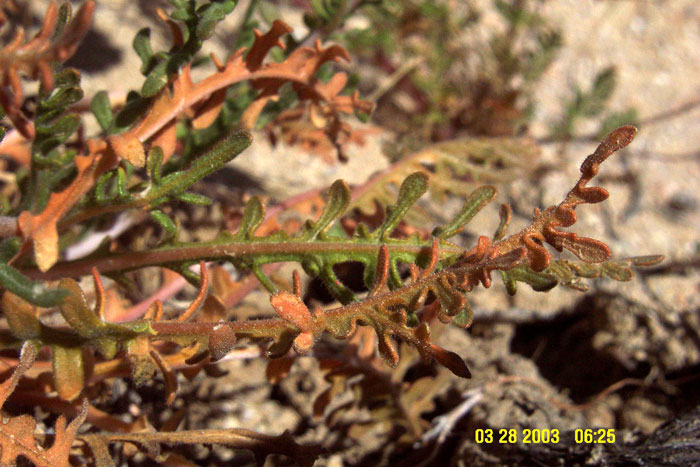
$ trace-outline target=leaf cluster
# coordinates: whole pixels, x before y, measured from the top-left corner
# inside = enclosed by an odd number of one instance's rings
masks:
[[[76,434],[80,427],[90,416],[93,409],[84,398],[76,417],[67,425],[65,415],[59,416],[55,424],[54,440],[50,447],[43,447],[35,438],[36,421],[30,415],[9,416],[0,423],[0,461],[5,465],[14,465],[18,458],[25,458],[38,467],[58,467],[74,465],[70,461],[77,441],[83,459],[92,458],[97,467],[111,467],[116,465],[109,451],[109,444],[125,442],[144,451],[155,461],[171,463],[182,463],[188,461],[175,453],[163,452],[162,445],[203,444],[214,444],[252,451],[261,465],[270,453],[284,454],[293,459],[298,466],[312,466],[320,451],[316,447],[298,445],[287,432],[279,436],[268,436],[241,429],[219,430],[200,430],[172,432],[102,432],[80,435]],[[21,377],[32,367],[36,358],[36,351],[33,345],[28,343],[22,347],[19,362],[8,379],[0,385],[0,406],[4,405],[15,390]]]
[[[561,33],[538,13],[540,1],[493,1],[494,7],[500,16],[501,28],[490,27],[484,44],[470,44],[468,37],[481,35],[483,13],[475,1],[456,4],[418,0],[404,1],[386,1],[364,8],[363,12],[370,23],[367,27],[348,30],[345,35],[345,42],[352,52],[383,67],[389,67],[397,78],[386,88],[380,83],[378,93],[384,97],[377,118],[385,118],[384,124],[408,134],[410,129],[418,129],[423,140],[438,140],[449,139],[466,130],[471,134],[499,136],[520,134],[534,110],[532,91],[534,85],[552,62],[562,44]],[[413,101],[414,121],[401,122],[392,117],[400,107],[402,95]],[[473,69],[463,69],[452,64],[475,62]]]
[[[428,188],[425,174],[418,172],[406,178],[399,191],[397,203],[387,208],[385,221],[372,232],[361,224],[351,238],[328,234],[330,225],[344,213],[351,197],[345,183],[337,182],[331,187],[326,205],[317,221],[308,221],[297,235],[291,236],[282,231],[259,237],[254,234],[264,219],[264,208],[259,198],[252,197],[244,211],[239,230],[235,234],[223,233],[210,243],[184,244],[175,243],[144,253],[122,253],[91,257],[54,269],[58,275],[92,264],[108,272],[155,265],[177,268],[184,277],[192,277],[187,268],[194,261],[226,259],[239,269],[251,270],[273,294],[270,302],[283,321],[238,322],[213,326],[200,323],[189,325],[160,321],[159,317],[150,325],[157,339],[168,339],[183,345],[198,345],[218,360],[241,338],[274,340],[267,352],[271,355],[284,355],[293,346],[299,352],[306,352],[321,334],[327,331],[337,338],[349,338],[359,323],[371,326],[377,332],[379,353],[392,367],[398,363],[398,355],[390,338],[395,337],[413,344],[425,359],[435,359],[458,374],[466,377],[469,373],[461,358],[431,343],[428,323],[417,315],[431,295],[437,318],[466,328],[471,323],[472,313],[464,295],[478,285],[491,286],[491,271],[500,270],[509,290],[514,292],[516,280],[527,283],[537,290],[545,290],[558,281],[571,285],[580,277],[595,277],[605,274],[620,281],[630,279],[629,265],[652,263],[659,258],[607,263],[611,252],[602,242],[560,230],[576,222],[575,208],[580,204],[597,203],[607,198],[607,192],[599,187],[586,187],[587,182],[597,174],[598,166],[611,154],[631,141],[635,131],[631,126],[614,131],[583,164],[581,179],[560,204],[535,213],[532,224],[516,234],[504,237],[509,217],[506,210],[493,242],[483,235],[472,250],[463,250],[448,241],[496,195],[492,186],[475,189],[466,199],[463,207],[451,221],[433,230],[430,247],[420,237],[392,238],[391,234],[409,209]],[[262,270],[262,264],[296,261],[312,276],[321,278],[333,294],[345,306],[327,311],[310,311],[300,298],[300,287],[295,285],[295,293],[279,291]],[[365,282],[370,292],[366,298],[360,299],[338,279],[332,267],[349,260],[365,264]],[[605,264],[598,267],[577,266],[572,262],[553,262],[543,243],[548,243],[558,250],[568,249],[584,262]],[[129,341],[115,329],[104,328],[113,340],[127,346]],[[409,265],[411,280],[406,284],[398,271],[401,262]],[[87,319],[67,319],[68,324],[83,322]],[[146,340],[151,332],[148,326],[143,330]],[[203,275],[202,292],[208,282]],[[103,329],[98,319],[94,328]],[[198,307],[203,299],[198,299],[193,306]],[[112,349],[106,358],[115,356]]]

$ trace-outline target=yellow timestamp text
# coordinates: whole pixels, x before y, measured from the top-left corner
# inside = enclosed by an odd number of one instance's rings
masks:
[[[558,429],[532,429],[526,428],[521,430],[513,428],[509,429],[475,429],[475,442],[479,444],[486,444],[497,443],[504,444],[525,443],[523,444],[536,443],[559,443],[560,439],[560,434]]]
[[[615,430],[611,428],[608,429],[601,428],[597,429],[578,429],[574,430],[574,442],[580,444],[610,444],[615,443]]]

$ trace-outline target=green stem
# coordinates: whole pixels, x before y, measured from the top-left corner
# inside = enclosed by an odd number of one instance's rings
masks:
[[[345,257],[349,260],[359,261],[376,258],[379,246],[376,242],[360,243],[356,240],[320,241],[311,243],[287,241],[271,242],[237,242],[214,244],[186,244],[147,251],[121,253],[94,258],[86,258],[74,261],[57,263],[49,270],[43,273],[37,269],[23,271],[33,279],[52,280],[64,277],[88,276],[94,266],[101,274],[138,269],[153,266],[162,266],[188,262],[223,260],[233,260],[242,264],[251,263],[261,264],[292,261],[301,262],[308,258],[322,256]],[[426,242],[421,245],[386,244],[391,256],[409,257],[413,260],[431,246]],[[445,242],[440,249],[440,260],[462,253],[463,249]]]
[[[119,202],[109,205],[88,207],[65,219],[59,223],[59,230],[63,230],[75,224],[100,215],[119,212],[131,209],[144,208],[148,209],[153,208],[175,196],[182,194],[192,185],[196,182],[215,172],[241,153],[252,143],[252,135],[245,130],[236,130],[228,134],[203,155],[193,160],[188,168],[165,176],[160,183],[151,185],[150,189],[140,197],[132,200]]]

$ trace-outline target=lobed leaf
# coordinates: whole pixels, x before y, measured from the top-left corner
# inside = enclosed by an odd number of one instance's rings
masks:
[[[350,202],[350,191],[346,183],[340,180],[333,183],[329,190],[328,199],[319,220],[315,223],[311,223],[304,235],[305,240],[314,240],[319,234],[328,230],[333,222],[337,220],[346,210]]]
[[[66,425],[66,419],[64,415],[59,416],[55,424],[55,436],[51,446],[47,448],[38,444],[34,435],[36,427],[36,422],[32,417],[25,415],[4,417],[0,425],[0,464],[5,465],[14,465],[20,456],[27,459],[38,467],[70,467],[69,457],[72,444],[79,428],[85,420],[88,406],[85,400],[77,417],[72,420],[70,424]],[[33,365],[36,355],[36,351],[32,343],[26,343],[22,348],[19,363],[9,378],[0,385],[0,406],[4,405],[10,395],[14,391],[21,376]]]
[[[31,140],[36,135],[33,123],[26,118],[21,108],[24,97],[22,84],[19,78],[20,73],[30,78],[40,80],[42,91],[48,93],[54,86],[54,80],[61,79],[54,76],[53,65],[68,60],[77,50],[79,42],[89,29],[95,6],[94,0],[85,0],[72,20],[66,23],[70,15],[70,8],[64,5],[59,8],[55,2],[50,3],[46,11],[41,29],[30,40],[25,40],[23,28],[19,28],[14,32],[14,36],[4,48],[0,49],[0,70],[3,84],[0,88],[0,101],[6,114],[23,137]]]
[[[415,202],[427,191],[428,185],[428,178],[423,172],[417,172],[408,176],[403,182],[399,190],[398,200],[395,205],[387,208],[386,221],[378,228],[377,236],[383,240],[386,240],[396,227],[400,221]]]

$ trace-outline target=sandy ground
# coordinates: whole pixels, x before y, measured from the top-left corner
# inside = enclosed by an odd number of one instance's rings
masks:
[[[543,13],[563,31],[564,47],[536,88],[537,113],[530,129],[533,137],[546,139],[551,124],[562,114],[563,102],[571,97],[573,85],[588,86],[598,70],[613,64],[618,72],[618,86],[609,106],[612,111],[635,107],[640,117],[639,134],[632,145],[604,165],[604,186],[611,192],[611,202],[582,209],[577,232],[604,239],[618,256],[666,254],[666,264],[696,259],[700,250],[700,67],[700,3],[695,0],[642,1],[562,0],[545,2]],[[536,381],[541,387],[513,384],[488,393],[470,415],[468,425],[558,427],[562,429],[597,425],[639,429],[648,433],[675,412],[669,396],[641,392],[610,396],[604,403],[580,412],[553,409],[551,399],[580,402],[595,394],[594,389],[578,396],[576,384],[566,385],[566,378],[594,378],[610,370],[594,388],[600,389],[629,373],[644,377],[642,363],[653,371],[672,372],[700,364],[698,345],[700,294],[700,276],[695,268],[679,274],[656,275],[624,284],[599,283],[588,295],[561,289],[545,295],[526,291],[524,286],[512,302],[502,293],[478,291],[472,301],[483,310],[523,310],[550,317],[565,315],[575,317],[557,328],[478,324],[470,335],[451,329],[441,334],[442,344],[466,357],[476,378],[468,382],[449,380],[458,392],[481,388],[502,375],[516,375]],[[331,166],[317,157],[283,145],[273,149],[262,136],[233,165],[246,173],[279,199],[343,178],[357,184],[389,163],[380,153],[385,134],[348,151],[349,164]],[[269,434],[296,428],[306,415],[299,408],[324,387],[314,362],[300,361],[282,390],[288,398],[301,397],[291,406],[268,398],[271,390],[262,377],[263,363],[230,363],[231,377],[219,381],[213,391],[242,392],[221,407],[226,416],[213,421],[215,426],[252,428]],[[99,67],[76,58],[75,65],[83,68],[83,83],[87,94],[106,88],[118,94],[140,86],[139,61],[129,44],[136,30],[154,22],[150,13],[159,2],[131,2],[101,1],[98,6],[91,46],[100,48]],[[519,205],[534,207],[539,199],[546,204],[558,202],[577,177],[579,164],[598,144],[585,138],[567,143],[543,143],[541,161],[559,166],[534,185],[523,179],[503,192],[521,198]],[[559,343],[560,358],[576,362],[564,368],[556,358],[528,351],[539,334],[542,348]],[[599,365],[591,375],[577,366],[595,351],[615,362],[609,367],[591,357]],[[225,24],[212,45],[224,56],[232,24]],[[314,423],[303,434],[309,439],[321,439],[326,431]],[[294,393],[293,382],[310,380],[306,399]],[[598,122],[586,121],[578,129],[583,136],[595,131]],[[154,28],[154,44],[165,47],[162,28]],[[524,400],[539,408],[534,415],[525,416]],[[242,382],[235,377],[240,371],[261,376]],[[464,456],[473,455],[467,439]],[[587,340],[582,348],[575,343],[578,338]],[[202,420],[211,408],[202,407]]]

